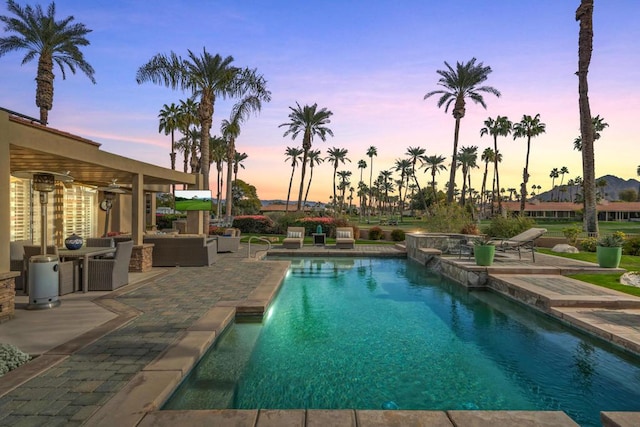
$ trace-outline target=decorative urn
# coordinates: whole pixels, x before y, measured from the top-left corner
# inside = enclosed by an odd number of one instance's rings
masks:
[[[65,245],[67,249],[72,250],[76,250],[81,248],[83,244],[83,240],[81,236],[77,236],[75,233],[65,239]]]

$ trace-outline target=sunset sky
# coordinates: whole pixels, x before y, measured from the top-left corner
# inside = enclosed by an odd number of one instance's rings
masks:
[[[283,137],[284,129],[277,126],[288,121],[289,106],[317,103],[333,112],[330,127],[335,135],[326,142],[316,139],[312,145],[325,153],[329,147],[347,148],[350,162],[343,168],[353,171],[351,185],[356,188],[359,180],[358,160],[365,159],[368,146],[376,146],[379,155],[373,159],[373,178],[405,155],[408,146],[425,147],[427,155],[451,156],[454,124],[451,114],[436,106],[437,96],[423,101],[425,93],[438,89],[438,69],[473,57],[494,69],[486,83],[502,92],[501,98],[486,94],[487,110],[469,101],[461,123],[460,146],[478,146],[479,153],[494,143],[490,137],[479,137],[485,119],[502,115],[519,122],[523,114],[540,114],[548,132],[532,141],[529,184],[542,185],[543,191],[551,188],[550,169],[566,166],[570,171],[565,181],[582,175],[580,152],[573,150],[573,141],[579,133],[577,58],[578,24],[574,19],[579,0],[541,0],[530,2],[512,0],[388,1],[234,1],[192,0],[186,1],[60,0],[56,2],[58,20],[70,15],[93,31],[88,35],[91,45],[82,49],[88,62],[95,68],[96,86],[84,74],[62,76],[56,68],[54,104],[49,116],[49,126],[99,142],[102,150],[169,167],[170,137],[158,132],[158,113],[164,104],[177,103],[190,95],[150,83],[136,84],[136,70],[157,53],[187,55],[187,49],[234,56],[236,66],[255,68],[266,78],[273,100],[243,126],[236,150],[249,154],[239,178],[257,187],[260,199],[286,198],[291,169],[284,156],[286,146],[301,146],[302,141]],[[640,105],[640,27],[640,2],[636,0],[596,0],[594,14],[594,49],[589,78],[591,110],[610,124],[596,143],[596,177],[611,173],[625,179],[634,178],[640,161],[637,145]],[[24,52],[14,52],[0,57],[0,106],[34,117],[40,116],[35,101],[36,61],[20,66]],[[503,156],[500,171],[501,187],[519,187],[526,151],[526,139],[500,138],[497,145]],[[315,169],[309,200],[327,202],[331,191],[332,167],[326,162]],[[212,134],[219,134],[220,121],[229,117],[232,101],[217,100]],[[472,186],[480,188],[483,168],[472,173]],[[436,177],[441,190],[448,179],[448,171]],[[299,174],[295,175],[292,199],[296,199]],[[0,15],[8,15],[5,1],[0,4]],[[420,181],[426,183],[430,176],[419,171]]]

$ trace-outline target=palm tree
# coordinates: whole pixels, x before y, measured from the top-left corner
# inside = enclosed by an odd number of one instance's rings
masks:
[[[435,180],[436,174],[443,170],[446,170],[446,166],[443,164],[446,159],[444,156],[436,155],[429,156],[425,156],[422,161],[425,172],[430,171],[431,177],[431,182],[432,192],[435,199],[436,193],[436,182]]]
[[[324,161],[324,158],[321,157],[321,152],[318,148],[318,150],[310,150],[308,154],[308,159],[310,170],[310,174],[304,198],[304,202],[303,205],[306,206],[309,191],[313,176],[314,165],[318,165]]]
[[[235,67],[231,65],[234,57],[228,56],[224,58],[217,54],[213,56],[203,48],[203,53],[199,56],[188,49],[188,57],[184,59],[173,52],[168,55],[158,54],[137,70],[136,79],[139,84],[148,81],[175,89],[191,91],[193,97],[199,97],[198,119],[200,123],[201,137],[201,157],[202,173],[204,180],[204,189],[209,189],[209,137],[212,124],[216,97],[229,98],[240,98],[253,97],[261,102],[269,102],[272,94],[266,89],[266,80],[253,69]],[[253,102],[255,111],[259,111],[261,103]],[[228,200],[232,199],[227,191]],[[231,210],[229,204],[226,211]]]
[[[340,163],[345,164],[345,161],[352,161],[345,156],[348,154],[348,150],[340,148],[333,147],[327,150],[328,157],[326,158],[333,166],[334,171],[333,174],[333,197],[335,202],[337,200],[336,195],[336,180],[337,170]]]
[[[550,173],[549,177],[552,178],[552,200],[553,198],[553,191],[555,188],[555,179],[559,177],[559,172],[558,168],[553,168]]]
[[[591,119],[591,113],[588,95],[588,73],[593,47],[593,0],[581,0],[580,6],[577,8],[575,18],[579,22],[578,59],[578,83],[580,118],[580,124],[582,143],[583,177],[584,187],[583,195],[584,199],[584,221],[585,231],[598,234],[598,226],[596,204],[595,161],[594,156],[594,131]]]
[[[521,185],[520,209],[519,213],[521,217],[524,213],[527,190],[526,191],[529,177],[528,170],[531,138],[546,132],[546,124],[541,122],[540,121],[540,114],[538,112],[534,117],[524,114],[520,122],[514,124],[513,129],[513,139],[527,137],[527,147],[525,165],[523,172],[523,181]]]
[[[476,65],[476,57],[465,63],[457,62],[455,71],[445,60],[446,70],[439,70],[435,71],[442,77],[438,80],[438,85],[445,88],[427,93],[424,97],[424,100],[436,94],[442,95],[437,102],[438,107],[445,106],[445,114],[454,102],[452,113],[455,120],[454,141],[449,183],[447,193],[447,199],[449,203],[453,202],[458,146],[460,120],[465,116],[466,98],[470,99],[475,103],[479,104],[486,109],[486,105],[483,98],[482,93],[489,93],[498,97],[502,94],[498,90],[490,86],[478,86],[487,80],[488,76],[492,71],[490,66],[483,66],[482,61]]]
[[[380,172],[379,178],[381,190],[384,194],[382,209],[384,211],[389,201],[389,193],[394,191],[393,183],[391,181],[391,177],[393,172],[388,170],[384,170]]]
[[[337,174],[340,179],[340,182],[339,187],[341,191],[341,195],[340,199],[341,203],[340,211],[341,213],[344,208],[345,192],[348,187],[349,187],[350,183],[349,178],[352,174],[352,172],[350,171],[345,170],[341,171],[338,171]]]
[[[294,173],[296,167],[298,163],[301,159],[301,155],[303,155],[303,150],[297,147],[295,148],[287,147],[285,154],[287,157],[286,161],[291,161],[292,172],[291,174],[289,186],[287,196],[287,200],[285,208],[285,213],[287,213],[289,207],[290,195]]]
[[[185,141],[181,144],[184,155],[184,172],[187,172],[189,161],[189,156],[195,157],[196,148],[195,145],[195,140],[190,139],[190,137],[193,133],[192,126],[197,124],[197,113],[199,106],[194,100],[189,98],[185,101],[181,100],[178,109],[177,125],[179,130],[183,133]],[[191,161],[192,167],[192,171],[195,166],[193,160]]]
[[[366,154],[370,159],[370,175],[369,188],[372,189],[372,184],[373,162],[373,157],[378,155],[377,154],[377,148],[374,146],[370,146],[367,151]],[[372,208],[372,198],[370,197],[369,201],[368,218],[370,218],[370,212]]]
[[[333,113],[325,108],[318,110],[317,104],[309,105],[302,107],[296,101],[296,108],[288,107],[291,111],[289,115],[290,122],[279,125],[279,127],[288,127],[283,136],[291,135],[294,140],[302,131],[303,137],[302,145],[303,151],[302,168],[300,186],[297,208],[299,212],[302,208],[302,194],[304,186],[308,154],[312,147],[313,138],[316,136],[320,137],[322,141],[326,141],[327,135],[333,136],[332,130],[326,126],[331,122],[330,118]]]
[[[221,193],[223,185],[223,164],[226,158],[227,151],[226,147],[228,142],[223,138],[219,136],[215,136],[210,139],[210,160],[212,163],[216,162],[216,198],[217,202],[216,211],[216,218],[220,218],[221,214]]]
[[[248,158],[248,154],[244,153],[240,153],[236,151],[234,155],[233,170],[234,178],[234,182],[237,181],[237,176],[239,169],[240,168],[245,169],[245,166],[241,163]]]
[[[471,146],[469,147],[461,147],[460,152],[458,156],[462,167],[463,183],[461,194],[461,199],[460,203],[464,206],[466,203],[466,199],[467,183],[469,188],[471,187],[470,178],[470,170],[473,168],[477,168],[477,154],[478,146]],[[466,182],[468,178],[469,182]]]
[[[46,16],[39,4],[34,9],[30,6],[22,7],[12,0],[7,0],[7,9],[16,17],[0,16],[0,22],[5,23],[4,34],[16,33],[10,36],[0,37],[0,57],[9,52],[25,49],[26,53],[22,61],[23,65],[38,57],[36,84],[36,105],[40,110],[40,122],[45,126],[48,122],[48,112],[52,109],[54,88],[53,83],[55,76],[53,72],[54,62],[58,65],[63,79],[66,79],[65,65],[74,74],[78,68],[95,84],[94,69],[85,59],[79,47],[87,46],[91,43],[84,37],[92,31],[80,23],[73,23],[75,17],[69,16],[59,21],[55,20],[55,2],[49,4]]]
[[[487,147],[483,152],[481,156],[481,161],[485,162],[485,169],[483,174],[483,178],[481,190],[481,205],[484,205],[484,198],[487,192],[486,187],[486,182],[488,174],[488,165],[491,161],[492,164],[495,160],[495,153],[492,148]]]
[[[560,168],[559,174],[561,175],[560,179],[561,178],[560,186],[562,186],[563,185],[564,175],[568,173],[569,173],[568,167],[564,166]]]
[[[360,219],[362,219],[364,213],[363,210],[363,200],[364,192],[361,191],[360,184],[363,183],[363,172],[367,167],[367,162],[362,159],[358,161],[358,169],[360,169],[360,174],[359,189],[358,194],[360,197]]]
[[[395,162],[395,171],[400,172],[400,180],[396,183],[398,183],[398,194],[400,217],[400,222],[403,222],[403,218],[404,204],[406,197],[406,190],[403,198],[402,189],[407,186],[408,186],[411,173],[412,165],[409,159],[397,159]]]
[[[159,132],[164,132],[165,135],[171,134],[171,151],[170,155],[171,169],[175,171],[175,160],[176,156],[175,149],[175,130],[179,130],[179,123],[178,119],[179,115],[179,107],[173,103],[170,105],[164,104],[158,115],[159,119]]]
[[[610,127],[608,123],[604,122],[604,118],[603,118],[598,115],[592,118],[592,122],[594,135],[594,141],[597,141],[601,136],[600,132],[602,132],[605,128]],[[574,149],[578,151],[582,151],[582,136],[577,136],[574,141]]]
[[[411,163],[411,173],[412,175],[419,194],[422,199],[423,205],[426,209],[427,204],[426,201],[425,196],[420,187],[415,171],[415,167],[418,160],[422,163],[424,163],[426,149],[419,147],[408,147],[407,151],[405,154],[409,156],[409,159]]]
[[[485,126],[480,131],[480,136],[489,135],[493,136],[494,144],[494,152],[498,154],[497,141],[498,136],[508,136],[512,129],[512,123],[507,117],[497,116],[495,120],[490,117],[484,121]],[[496,183],[496,188],[500,188],[499,182],[498,161],[497,155],[494,159],[494,175]],[[501,198],[498,193],[498,213],[501,214],[502,210]]]

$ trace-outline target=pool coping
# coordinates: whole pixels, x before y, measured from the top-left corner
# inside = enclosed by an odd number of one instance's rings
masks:
[[[317,426],[333,425],[368,426],[440,425],[445,426],[492,426],[501,422],[521,425],[552,426],[578,426],[575,422],[562,411],[420,411],[350,410],[214,410],[189,411],[160,410],[161,407],[200,358],[222,333],[234,320],[237,314],[261,314],[266,311],[277,293],[288,268],[289,261],[274,260],[274,266],[278,267],[266,276],[246,300],[221,302],[211,308],[158,357],[141,371],[123,388],[86,420],[87,425],[98,426],[127,425],[138,426],[161,426],[179,423],[203,423],[219,425],[276,426],[282,425]],[[640,425],[640,412],[601,412],[601,420],[605,426]],[[371,256],[371,254],[343,253],[339,256]],[[564,314],[561,319],[556,313],[555,318],[566,323],[570,316]],[[296,256],[310,256],[301,252],[292,252]],[[584,330],[584,325],[575,323],[579,329]],[[587,333],[594,333],[587,329]]]

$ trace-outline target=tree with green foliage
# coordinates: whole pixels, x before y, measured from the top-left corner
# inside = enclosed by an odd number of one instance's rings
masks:
[[[437,103],[437,107],[445,106],[445,114],[453,102],[454,106],[452,112],[455,122],[452,161],[450,167],[450,177],[447,192],[447,199],[449,203],[453,202],[456,174],[460,120],[465,116],[466,108],[466,98],[470,99],[475,103],[479,104],[486,109],[486,105],[482,93],[488,93],[497,96],[502,96],[498,90],[490,86],[481,86],[487,79],[492,70],[490,66],[484,66],[482,62],[476,64],[476,57],[465,63],[457,62],[455,70],[445,61],[446,70],[436,70],[437,74],[441,76],[437,83],[444,88],[426,93],[424,100],[436,94],[441,95]]]
[[[485,135],[490,135],[493,137],[494,145],[494,152],[499,153],[497,146],[497,140],[498,136],[508,136],[512,130],[512,122],[506,117],[500,116],[498,115],[495,120],[490,117],[484,121],[485,127],[481,128],[480,133],[481,137]],[[499,164],[498,156],[494,156],[494,177],[496,184],[496,189],[500,189],[498,164]],[[497,197],[498,205],[498,214],[502,214],[502,208],[501,197],[498,191]]]
[[[218,97],[237,99],[252,97],[260,101],[253,103],[254,111],[259,111],[262,102],[268,102],[271,98],[271,94],[267,89],[266,81],[262,75],[258,74],[256,69],[242,68],[231,65],[234,60],[232,56],[223,57],[218,54],[212,55],[203,47],[203,53],[199,55],[189,50],[186,59],[173,52],[167,55],[157,54],[139,68],[136,74],[136,81],[140,84],[148,81],[175,89],[190,91],[192,99],[199,98],[198,109],[198,117],[201,132],[200,143],[201,170],[204,180],[204,189],[209,189],[209,140],[213,119],[215,103]]]
[[[300,187],[297,205],[297,211],[302,211],[303,192],[305,180],[307,161],[314,137],[318,136],[322,141],[326,141],[327,135],[333,136],[333,131],[327,125],[331,122],[330,117],[334,114],[325,108],[318,109],[317,104],[301,106],[296,101],[296,107],[289,107],[290,112],[288,117],[290,121],[279,125],[279,127],[288,127],[283,136],[291,135],[294,141],[301,132],[302,134],[302,143],[303,155],[301,165],[301,176]]]
[[[528,169],[531,143],[531,138],[538,136],[546,132],[546,124],[540,121],[540,114],[538,113],[534,117],[524,114],[520,122],[514,123],[513,128],[513,139],[527,137],[527,146],[525,164],[523,171],[523,180],[521,185],[520,204],[520,209],[519,214],[523,216],[527,193],[527,188],[529,177]]]
[[[373,188],[372,184],[373,162],[373,157],[377,156],[377,148],[374,146],[370,146],[367,151],[366,154],[370,159],[370,175],[369,186],[370,192]],[[371,202],[372,204],[373,197],[369,197],[369,202],[368,213],[367,218],[370,218],[372,207]]]
[[[346,157],[348,153],[347,149],[333,147],[327,150],[328,157],[325,159],[332,164],[333,168],[333,197],[334,203],[337,203],[337,195],[336,191],[337,187],[336,182],[337,170],[341,162],[343,165],[347,161],[351,162],[352,161]]]
[[[48,114],[53,105],[54,81],[55,75],[53,71],[54,63],[58,66],[64,80],[66,76],[66,67],[74,74],[78,68],[95,84],[94,69],[85,59],[80,47],[91,45],[85,36],[92,31],[80,23],[73,23],[75,17],[69,16],[61,20],[56,20],[55,14],[56,10],[54,1],[48,6],[46,16],[40,5],[22,7],[12,0],[7,0],[7,10],[16,17],[6,16],[0,16],[0,21],[5,24],[4,30],[5,36],[0,38],[0,57],[12,51],[27,51],[22,61],[23,65],[37,58],[38,62],[36,81],[36,105],[40,111],[40,122],[44,125],[48,125]]]
[[[287,147],[285,151],[286,160],[291,162],[292,171],[289,184],[286,203],[285,208],[285,213],[289,212],[288,211],[290,198],[290,194],[295,170],[304,152],[301,148],[297,147],[293,148],[294,147]]]
[[[318,165],[324,161],[324,158],[321,157],[321,150],[317,149],[318,150],[310,150],[308,154],[308,159],[310,170],[310,174],[309,179],[306,190],[304,200],[304,205],[306,206],[308,196],[313,176],[314,166]]]

